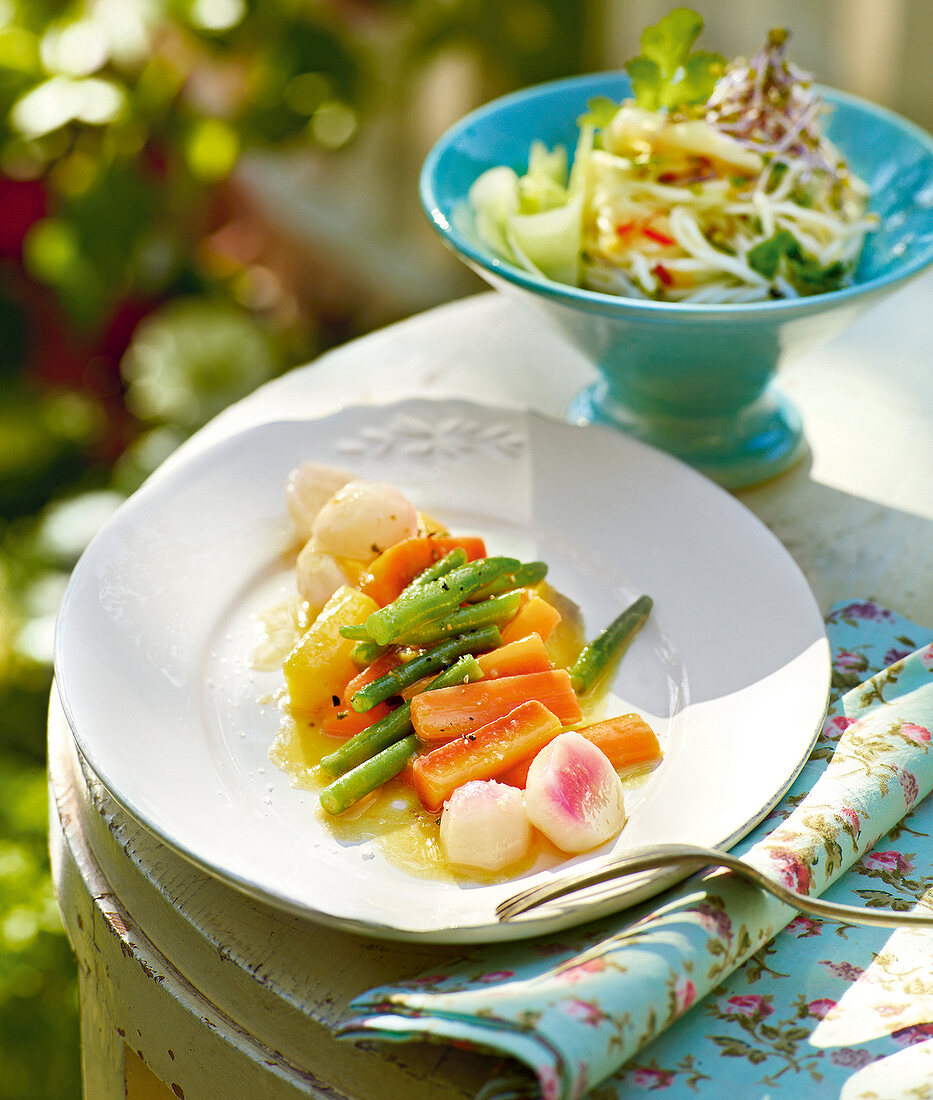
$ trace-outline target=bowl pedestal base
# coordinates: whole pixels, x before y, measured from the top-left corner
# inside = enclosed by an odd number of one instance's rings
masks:
[[[792,403],[773,386],[769,386],[755,402],[730,415],[700,416],[661,414],[640,414],[614,399],[604,379],[576,393],[568,408],[568,419],[574,423],[601,423],[618,428],[683,460],[730,491],[760,484],[784,472],[797,463],[807,452],[800,417]]]

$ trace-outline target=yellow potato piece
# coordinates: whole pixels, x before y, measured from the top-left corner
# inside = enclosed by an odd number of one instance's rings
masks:
[[[378,606],[372,598],[351,587],[343,586],[334,593],[285,660],[283,665],[287,690],[293,708],[311,715],[319,712],[332,703],[333,697],[341,694],[347,682],[358,670],[352,659],[355,642],[340,635],[339,627],[363,623]]]

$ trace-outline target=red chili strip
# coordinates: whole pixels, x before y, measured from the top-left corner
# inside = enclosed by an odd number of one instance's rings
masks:
[[[660,244],[667,246],[674,245],[676,242],[674,238],[657,230],[647,226],[643,231],[644,235]]]

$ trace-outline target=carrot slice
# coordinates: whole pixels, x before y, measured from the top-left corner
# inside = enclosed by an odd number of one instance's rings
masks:
[[[353,695],[370,683],[386,674],[401,663],[401,659],[394,649],[381,654],[374,660],[367,665],[355,676],[349,681],[343,693],[343,700],[349,703]]]
[[[553,712],[564,725],[579,721],[581,714],[579,702],[570,682],[569,673],[562,668],[543,672],[481,680],[466,684],[442,688],[415,696],[411,701],[411,715],[413,726],[421,741],[428,743],[440,743],[474,731],[529,700],[536,700]]]
[[[529,599],[510,622],[503,627],[500,631],[504,645],[536,632],[543,641],[547,641],[561,619],[560,611],[534,592]]]
[[[661,758],[660,745],[654,732],[641,715],[629,713],[578,728],[576,731],[600,748],[618,771],[653,762]],[[526,784],[528,771],[533,759],[531,755],[497,777],[499,781],[524,790]]]
[[[372,562],[368,574],[360,581],[359,589],[383,606],[393,601],[417,574],[442,558],[454,548],[464,548],[470,561],[487,555],[484,540],[476,536],[452,536],[432,535],[407,538],[387,548]]]
[[[350,680],[339,697],[334,695],[332,705],[323,711],[318,723],[321,730],[331,736],[346,737],[354,735],[387,715],[392,708],[385,701],[362,713],[356,712],[350,703],[353,694],[374,680],[385,674],[401,662],[394,650],[382,654]]]
[[[577,731],[601,749],[618,771],[658,760],[661,756],[661,750],[656,734],[640,714],[629,713],[581,727]]]
[[[535,632],[480,655],[476,658],[486,678],[493,678],[547,671],[553,669],[553,664],[541,636]]]
[[[523,791],[527,784],[527,778],[529,769],[535,756],[530,756],[509,768],[496,777],[497,781],[517,788]]]
[[[468,734],[439,746],[428,753],[416,757],[412,765],[412,782],[421,802],[429,811],[437,812],[456,788],[472,780],[494,778],[522,757],[534,754],[561,731],[561,720],[538,700],[529,700]]]
[[[319,721],[319,729],[330,736],[345,738],[355,735],[388,715],[393,708],[385,702],[379,703],[366,712],[358,712],[342,701],[325,712]]]

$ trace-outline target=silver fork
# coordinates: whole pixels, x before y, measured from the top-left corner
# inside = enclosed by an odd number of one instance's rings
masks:
[[[495,910],[500,922],[506,922],[526,912],[598,884],[664,868],[676,868],[686,875],[705,868],[723,868],[756,885],[786,904],[809,915],[841,923],[897,928],[910,926],[933,928],[933,912],[896,913],[851,905],[833,903],[800,894],[786,887],[749,863],[724,851],[689,845],[659,845],[637,849],[605,861],[579,874],[558,877],[552,882],[523,891],[500,903]],[[574,902],[559,907],[565,911],[575,907]]]

